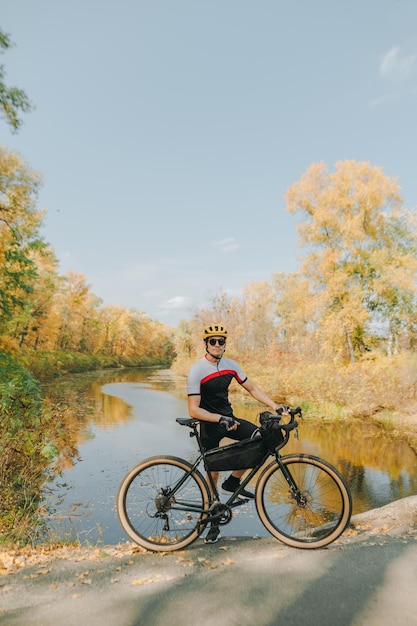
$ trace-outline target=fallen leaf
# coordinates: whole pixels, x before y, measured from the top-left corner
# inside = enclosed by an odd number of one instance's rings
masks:
[[[146,584],[153,583],[153,580],[151,579],[142,579],[140,580],[133,580],[131,584],[134,585],[142,585]]]
[[[51,570],[44,568],[41,569],[36,572],[36,575],[44,575],[48,574]]]

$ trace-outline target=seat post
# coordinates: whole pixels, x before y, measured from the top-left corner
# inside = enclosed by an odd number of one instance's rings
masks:
[[[191,435],[190,436],[196,437],[197,442],[199,449],[202,454],[205,450],[202,446],[201,439],[198,426],[200,424],[196,422],[192,425],[193,432],[189,434]]]

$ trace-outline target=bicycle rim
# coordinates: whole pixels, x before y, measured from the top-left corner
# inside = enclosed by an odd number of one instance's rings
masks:
[[[322,547],[332,542],[343,533],[350,519],[352,507],[350,491],[341,475],[328,463],[311,455],[287,455],[280,460],[287,467],[298,489],[298,494],[293,493],[278,465],[275,461],[265,468],[259,479],[256,489],[256,505],[260,519],[269,532],[284,543],[294,547],[310,549]]]
[[[203,511],[209,509],[209,492],[204,478],[197,470],[188,476],[192,466],[187,461],[174,457],[152,457],[144,461],[132,469],[125,477],[120,485],[117,500],[117,509],[120,522],[129,537],[144,548],[154,551],[170,551],[182,548],[194,541],[204,529],[204,525],[199,523],[206,515]],[[184,483],[170,497],[169,494],[184,477]]]

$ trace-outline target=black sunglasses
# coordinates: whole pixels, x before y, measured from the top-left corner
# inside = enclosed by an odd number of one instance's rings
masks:
[[[224,338],[220,338],[218,339],[214,338],[210,338],[208,341],[208,342],[211,346],[215,346],[217,342],[218,343],[220,347],[221,346],[225,345],[226,341],[226,339]]]

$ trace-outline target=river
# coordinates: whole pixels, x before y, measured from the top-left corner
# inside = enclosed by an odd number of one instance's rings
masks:
[[[176,424],[175,418],[188,416],[185,389],[178,391],[173,384],[170,373],[162,370],[123,370],[73,377],[53,383],[54,394],[60,396],[74,414],[71,449],[62,454],[58,462],[62,472],[47,487],[44,501],[49,540],[77,540],[83,543],[113,544],[128,540],[118,521],[115,505],[118,486],[128,469],[146,457],[158,454],[169,454],[191,459],[196,456],[195,440],[189,437],[189,430]],[[330,422],[308,418],[308,414],[300,424],[298,441],[292,437],[284,453],[300,451],[317,455],[329,461],[339,469],[346,478],[352,490],[354,513],[359,513],[417,493],[417,477],[416,456],[406,442],[370,423],[361,420]],[[223,536],[269,536],[257,517],[255,505],[251,502],[235,510],[231,523],[222,529]],[[234,402],[235,414],[252,420],[261,408],[238,405]]]

